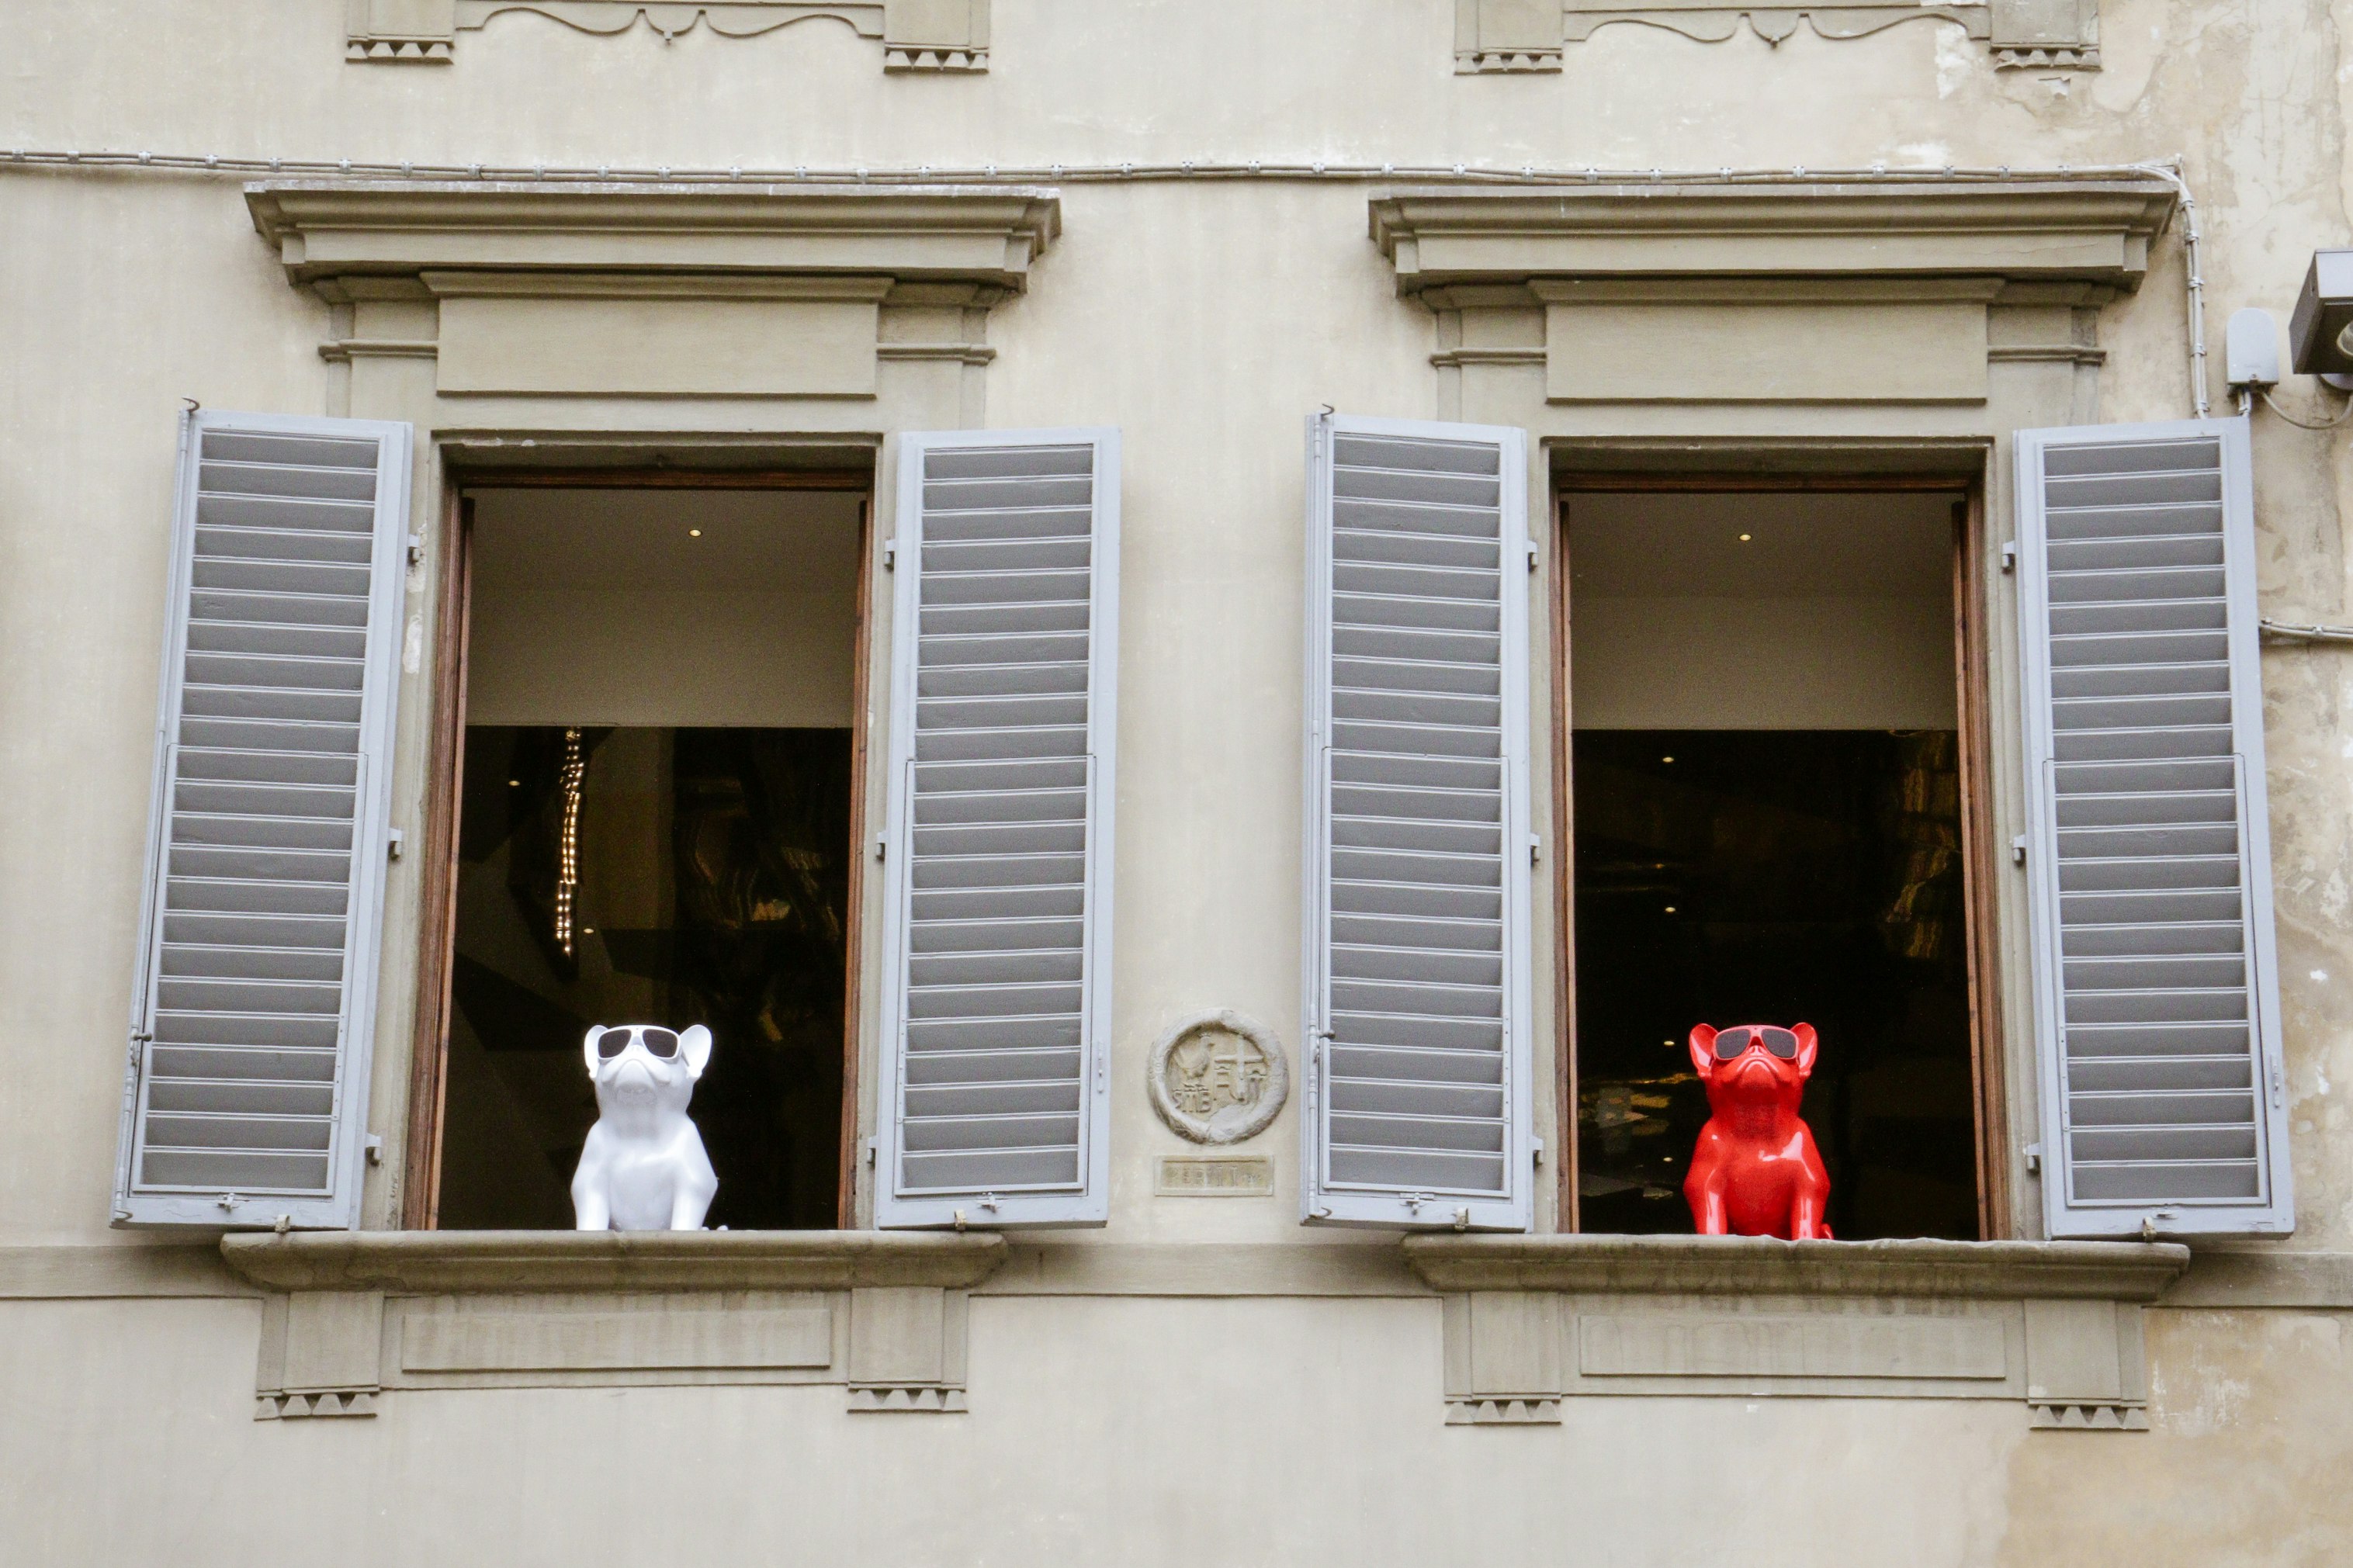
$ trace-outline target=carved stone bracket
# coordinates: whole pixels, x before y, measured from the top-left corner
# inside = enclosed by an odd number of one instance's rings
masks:
[[[965,1409],[965,1295],[1001,1264],[1008,1250],[1001,1237],[982,1234],[409,1232],[230,1235],[220,1249],[231,1271],[267,1290],[257,1371],[258,1419],[375,1415],[385,1390],[670,1384],[838,1384],[845,1389],[849,1412],[958,1413]]]
[[[1764,1238],[1425,1236],[1405,1241],[1407,1263],[1444,1298],[1446,1420],[1458,1426],[1557,1424],[1563,1398],[1582,1394],[1685,1394],[2007,1399],[2026,1403],[2032,1426],[2086,1430],[2146,1430],[2147,1384],[2140,1313],[2189,1263],[2181,1246],[2103,1243],[1780,1242]]]
[[[833,19],[883,45],[885,69],[893,72],[979,72],[987,69],[989,0],[860,0],[833,4],[787,0],[347,0],[347,60],[358,63],[449,64],[459,32],[481,30],[496,16],[528,12],[586,34],[615,35],[644,24],[667,41],[700,26],[728,38],[760,36],[809,19]]]
[[[1866,0],[1830,0],[1826,3],[1745,5],[1716,0],[1457,0],[1456,67],[1460,74],[1546,72],[1561,70],[1564,47],[1612,23],[1636,23],[1663,28],[1700,42],[1727,41],[1743,25],[1775,46],[1793,34],[1802,19],[1824,38],[1849,40],[1906,22],[1928,17],[1961,26],[1969,37],[1989,44],[1997,68],[2097,68],[2097,0],[1985,0],[1981,3],[1892,5]]]

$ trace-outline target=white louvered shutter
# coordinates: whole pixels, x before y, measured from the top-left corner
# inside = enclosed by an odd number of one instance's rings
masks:
[[[902,441],[898,496],[883,1019],[884,1096],[879,1113],[877,1222],[885,1226],[1101,1224],[1107,1217],[1106,1160],[1119,476],[1117,432],[1104,429],[909,435]]]
[[[356,1224],[377,963],[407,518],[410,431],[406,424],[199,412],[184,420],[146,889],[115,1205],[118,1224],[345,1227]]]
[[[1310,421],[1306,816],[1304,1216],[1314,1222],[1526,1229],[1531,1222],[1532,1155],[1529,1131],[1531,838],[1528,807],[1526,626],[1530,578],[1524,432],[1508,428],[1328,416]]]
[[[2029,839],[2047,1226],[2052,1236],[2282,1234],[2293,1228],[2273,922],[2248,437],[2243,420],[2021,431],[2018,444],[2019,542],[2029,774]]]

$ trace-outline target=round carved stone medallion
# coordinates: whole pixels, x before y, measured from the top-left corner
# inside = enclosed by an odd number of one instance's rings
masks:
[[[1150,1058],[1149,1091],[1153,1107],[1170,1128],[1192,1142],[1215,1145],[1233,1144],[1257,1135],[1273,1121],[1288,1096],[1288,1070],[1279,1042],[1271,1030],[1237,1012],[1220,1009],[1189,1015],[1176,1021],[1156,1040]]]

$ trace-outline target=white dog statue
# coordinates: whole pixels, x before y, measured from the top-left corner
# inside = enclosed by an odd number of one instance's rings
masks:
[[[588,1133],[571,1187],[578,1230],[700,1230],[719,1184],[696,1126],[687,1114],[693,1089],[709,1059],[713,1039],[708,1027],[695,1024],[681,1033],[652,1024],[590,1026],[583,1044],[599,1109],[599,1119]]]

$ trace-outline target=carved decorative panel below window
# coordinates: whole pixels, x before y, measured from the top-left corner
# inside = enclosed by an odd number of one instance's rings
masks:
[[[1728,41],[1745,23],[1775,46],[1793,34],[1802,19],[1821,37],[1848,40],[1907,22],[1929,16],[1959,25],[1970,37],[1988,44],[1997,68],[2093,69],[2099,67],[2097,0],[1984,0],[1980,3],[1907,5],[1873,0],[1819,0],[1807,4],[1727,4],[1715,0],[1457,0],[1456,58],[1458,74],[1559,71],[1566,44],[1584,41],[1602,26],[1630,21],[1664,28],[1701,42]]]
[[[888,72],[980,72],[987,68],[989,0],[855,0],[833,5],[798,0],[348,0],[347,60],[358,63],[449,64],[459,32],[482,30],[493,17],[529,12],[584,33],[607,36],[628,32],[641,22],[667,41],[701,26],[727,38],[758,37],[804,21],[825,19],[845,24],[861,37],[881,41]]]

